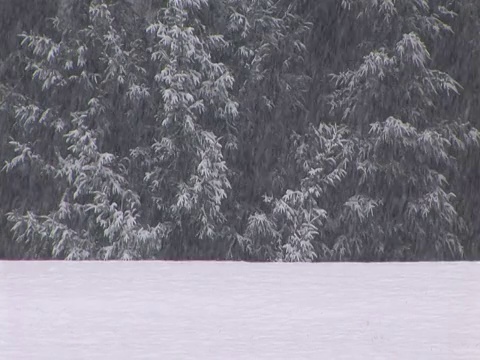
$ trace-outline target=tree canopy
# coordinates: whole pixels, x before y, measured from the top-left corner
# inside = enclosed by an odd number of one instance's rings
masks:
[[[8,258],[109,259],[226,259],[256,261],[368,261],[480,259],[480,101],[480,77],[477,61],[480,50],[480,4],[472,0],[299,0],[291,1],[253,0],[82,0],[32,1],[0,2],[0,30],[6,40],[0,47],[0,133],[0,256]]]

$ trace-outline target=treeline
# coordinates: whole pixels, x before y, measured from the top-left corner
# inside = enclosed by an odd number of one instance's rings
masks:
[[[0,2],[0,77],[0,256],[6,258],[49,259],[227,259],[257,261],[368,261],[480,259],[480,75],[480,3],[473,0],[110,0],[19,0]]]

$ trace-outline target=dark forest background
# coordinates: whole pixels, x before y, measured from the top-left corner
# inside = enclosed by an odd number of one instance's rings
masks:
[[[383,261],[480,259],[480,2],[471,0],[95,0],[1,0],[0,9],[0,253],[2,259],[224,259],[258,261]]]

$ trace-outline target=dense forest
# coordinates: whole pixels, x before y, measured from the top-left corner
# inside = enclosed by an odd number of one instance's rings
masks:
[[[269,261],[391,261],[480,259],[480,2],[473,0],[1,0],[0,5],[0,135],[0,259],[183,259]]]

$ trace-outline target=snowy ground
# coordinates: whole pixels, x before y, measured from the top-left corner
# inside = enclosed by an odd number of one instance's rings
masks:
[[[0,360],[72,359],[370,359],[394,360],[399,359],[480,359],[480,263],[358,264],[287,264],[126,262],[0,262]]]

